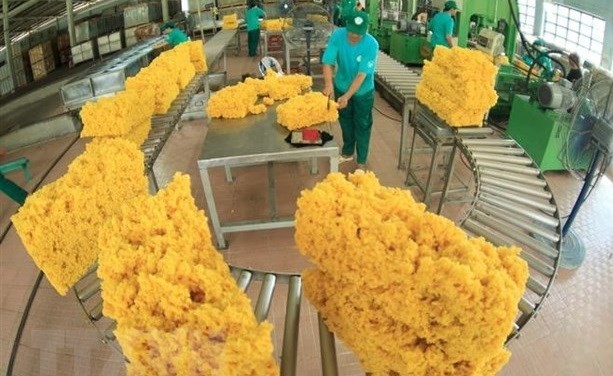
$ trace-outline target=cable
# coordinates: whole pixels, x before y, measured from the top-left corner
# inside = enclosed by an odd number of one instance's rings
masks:
[[[12,376],[18,349],[29,314],[43,277],[44,273],[40,271],[31,291],[19,324],[11,352],[7,368],[6,376]],[[35,186],[32,191],[33,192],[37,190],[40,187],[51,171],[74,145],[80,138],[76,137],[68,146],[53,162],[51,166],[44,174],[40,180]],[[0,237],[0,243],[3,242],[8,232],[12,226],[12,222],[11,221]]]
[[[373,106],[375,110],[381,114],[382,115],[394,121],[401,122],[402,120],[403,119],[398,119],[393,117],[389,115],[388,115],[375,106]]]

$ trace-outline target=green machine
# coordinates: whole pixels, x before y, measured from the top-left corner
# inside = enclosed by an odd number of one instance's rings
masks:
[[[588,170],[592,155],[584,151],[582,139],[586,134],[589,141],[590,130],[593,126],[592,119],[588,116],[577,116],[577,114],[590,113],[583,110],[590,105],[590,101],[577,101],[575,92],[557,83],[549,82],[542,82],[537,89],[536,99],[532,96],[514,95],[507,130],[507,134],[517,141],[532,158],[542,171],[574,169],[572,170]],[[576,106],[585,106],[580,108]]]
[[[457,13],[456,25],[457,29],[458,45],[464,47],[474,47],[483,50],[489,50],[492,48],[491,44],[494,40],[495,32],[504,35],[504,52],[510,59],[515,55],[517,28],[513,22],[512,11],[517,11],[517,0],[512,0],[513,9],[509,8],[509,0],[490,0],[486,1],[470,0],[465,0],[460,3],[461,12]]]

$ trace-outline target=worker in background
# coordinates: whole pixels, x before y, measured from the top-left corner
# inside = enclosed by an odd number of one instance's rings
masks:
[[[580,59],[579,55],[576,53],[571,53],[568,57],[570,69],[567,74],[566,79],[572,83],[582,78],[582,73]]]
[[[430,43],[433,51],[435,47],[440,45],[448,47],[453,47],[453,41],[452,37],[455,24],[454,18],[459,9],[458,8],[456,1],[445,1],[443,12],[438,13],[433,17],[428,26],[430,31],[432,31],[431,39]]]
[[[374,102],[374,75],[379,45],[375,38],[367,32],[369,23],[368,13],[355,10],[350,14],[345,15],[346,26],[335,30],[330,37],[327,47],[322,57],[324,80],[325,85],[323,91],[324,95],[336,98],[339,110],[339,121],[342,131],[343,145],[340,159],[340,163],[352,160],[356,150],[358,167],[364,170],[368,155],[370,138],[373,120],[372,113]],[[336,71],[333,79],[333,69],[336,65]]]
[[[554,72],[551,58],[546,54],[547,50],[544,42],[541,38],[537,38],[532,44],[532,56],[526,52],[522,57],[522,59],[527,65],[531,66],[534,61],[533,57],[535,57],[537,62],[538,66],[542,69],[540,74],[543,79],[549,80],[553,78]]]
[[[174,47],[182,43],[189,41],[189,37],[180,29],[177,26],[174,22],[169,21],[160,26],[160,31],[166,35],[166,39],[168,43]]]
[[[255,0],[249,0],[249,7],[245,15],[246,22],[247,26],[248,40],[248,55],[252,57],[257,55],[256,54],[259,43],[260,37],[260,19],[266,18],[266,13],[258,6],[258,2]]]

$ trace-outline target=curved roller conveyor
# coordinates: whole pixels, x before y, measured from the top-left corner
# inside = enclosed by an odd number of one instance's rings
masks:
[[[559,266],[561,243],[561,225],[559,212],[555,200],[543,175],[533,161],[514,140],[494,138],[468,139],[459,134],[457,140],[459,148],[468,158],[473,171],[476,183],[475,192],[471,208],[458,223],[472,236],[482,236],[496,245],[516,245],[522,248],[521,257],[528,263],[530,274],[525,293],[520,302],[515,327],[508,340],[516,337],[525,324],[536,315],[547,296]]]

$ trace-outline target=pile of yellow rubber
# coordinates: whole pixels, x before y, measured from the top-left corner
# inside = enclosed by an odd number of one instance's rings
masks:
[[[143,172],[143,155],[132,142],[118,138],[100,138],[87,144],[86,150],[71,163],[66,174],[52,183],[46,185],[29,196],[24,204],[11,219],[27,251],[58,293],[62,295],[80,279],[96,260],[98,256],[97,237],[99,228],[104,221],[118,212],[121,203],[133,197],[146,194],[148,185]]]
[[[416,97],[449,125],[454,127],[473,126],[481,126],[488,110],[496,104],[498,98],[494,87],[498,70],[489,57],[479,51],[458,47],[449,48],[438,46],[434,51],[433,61],[426,61],[423,70],[422,79],[416,88]]]
[[[270,106],[276,101],[284,100],[295,97],[310,89],[313,82],[310,76],[300,74],[282,75],[278,75],[273,70],[268,70],[266,75],[263,79],[253,78],[246,78],[244,83],[238,83],[234,85],[226,87],[213,94],[207,103],[206,110],[209,117],[214,118],[224,118],[229,119],[242,118],[252,114],[258,114],[266,111],[266,106]],[[262,98],[262,102],[258,104],[258,98]],[[315,114],[306,114],[312,116]]]
[[[511,331],[528,275],[527,263],[518,257],[520,249],[512,247],[496,247],[481,238],[470,238],[450,220],[426,211],[423,204],[415,202],[408,190],[382,187],[373,172],[351,174],[347,177],[339,173],[333,173],[312,189],[304,191],[298,201],[295,239],[300,251],[314,263],[315,268],[303,272],[305,294],[324,318],[328,326],[359,358],[366,371],[374,375],[452,375],[457,376],[480,375],[495,375],[511,356],[503,345]]]
[[[318,124],[337,121],[339,116],[338,111],[338,106],[336,102],[330,100],[320,92],[311,92],[304,95],[297,96],[290,99],[277,107],[277,122],[290,130],[304,128]]]
[[[128,375],[278,375],[279,371],[275,363],[271,338],[272,325],[267,322],[258,323],[246,295],[239,289],[221,255],[212,245],[206,217],[196,206],[190,192],[190,180],[188,175],[176,174],[172,182],[154,196],[139,196],[122,206],[120,214],[110,219],[102,228],[99,239],[100,252],[98,274],[102,280],[103,313],[117,322],[116,335],[129,362],[127,366]]]
[[[204,72],[207,68],[203,47],[200,41],[183,43],[168,51],[162,52],[148,67],[142,68],[136,76],[127,78],[125,85],[127,89],[113,96],[86,103],[81,110],[80,115],[83,122],[81,137],[124,137],[140,146],[147,137],[151,126],[151,117],[156,114],[165,114],[181,90],[185,88],[197,72]]]

